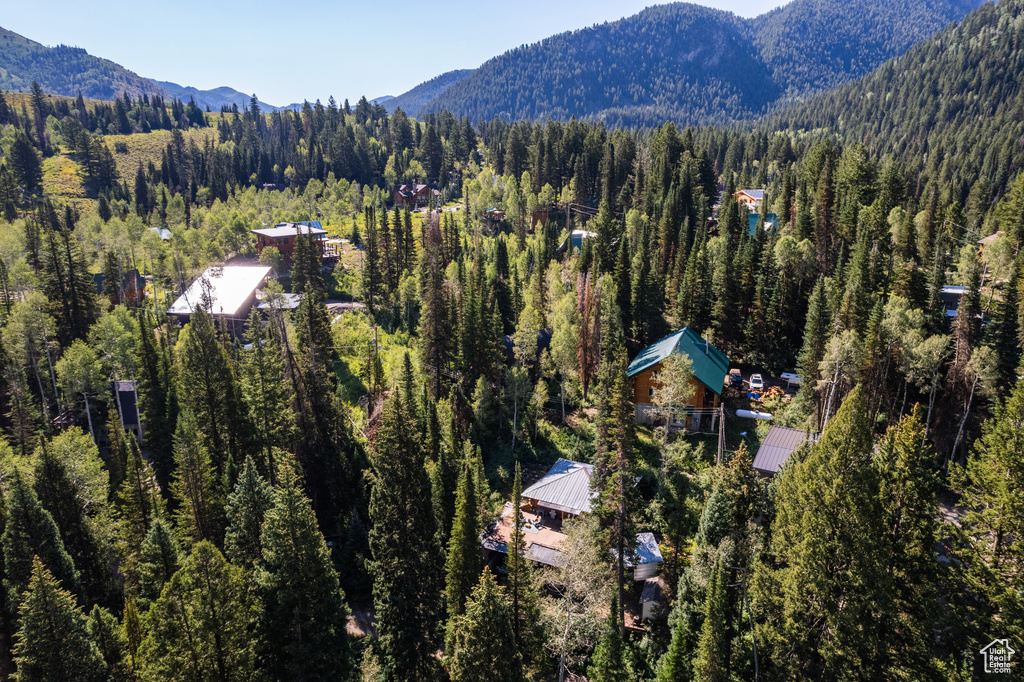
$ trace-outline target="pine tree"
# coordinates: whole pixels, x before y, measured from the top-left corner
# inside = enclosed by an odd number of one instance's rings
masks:
[[[219,475],[223,475],[228,459],[237,455],[234,449],[236,435],[244,432],[244,421],[239,414],[230,412],[236,392],[235,377],[229,365],[228,356],[218,340],[211,317],[201,306],[190,316],[190,322],[180,332],[176,348],[178,360],[178,393],[180,397],[182,413],[189,410],[194,416],[192,427],[201,439]]]
[[[58,528],[67,551],[80,575],[82,601],[102,600],[107,596],[111,587],[108,574],[109,556],[104,551],[94,517],[100,516],[105,509],[108,492],[107,476],[92,439],[77,428],[70,428],[49,441],[44,440],[37,451],[34,481],[34,488],[42,505],[51,515]]]
[[[262,560],[261,532],[265,515],[272,506],[272,490],[257,470],[251,455],[246,460],[233,492],[228,496],[226,511],[228,526],[225,533],[225,554],[233,564],[246,568],[250,568],[259,564]]]
[[[685,593],[684,588],[684,580],[688,578],[688,573],[684,572],[680,578],[679,589],[677,590],[678,602],[670,617],[672,634],[668,649],[659,661],[656,678],[658,682],[674,682],[685,679],[692,674],[690,655],[694,630],[690,625],[687,615],[692,610],[682,608],[688,605],[683,601]]]
[[[19,611],[18,628],[15,638],[13,657],[17,667],[17,681],[26,682],[60,680],[88,682],[106,680],[109,673],[100,652],[88,633],[86,619],[79,610],[71,593],[63,589],[41,560],[37,556],[32,561],[31,575]]]
[[[318,528],[312,507],[295,474],[287,467],[273,496],[273,505],[265,514],[261,538],[263,563],[256,571],[257,581],[264,600],[264,618],[267,641],[272,643],[270,665],[277,679],[334,679],[346,676],[349,663],[349,649],[346,622],[348,612],[327,545]]]
[[[66,551],[57,526],[51,515],[41,504],[35,492],[16,467],[8,486],[5,500],[7,517],[0,543],[3,547],[3,584],[5,589],[7,613],[14,618],[22,601],[22,593],[27,588],[32,577],[34,561],[41,561],[43,566],[63,583],[76,592],[79,588],[79,575],[70,556]]]
[[[143,457],[132,433],[128,433],[126,474],[117,494],[118,502],[118,515],[122,521],[121,532],[126,553],[130,558],[137,554],[148,532],[151,522],[162,512],[163,502],[153,469]],[[114,433],[120,433],[115,426]]]
[[[1020,365],[1021,351],[1018,341],[1020,330],[1018,317],[1021,301],[1019,288],[1020,284],[1019,274],[1020,263],[1018,258],[1010,265],[1010,269],[1004,289],[1003,299],[995,304],[994,314],[985,329],[986,342],[998,353],[998,375],[999,389],[1010,390],[1016,381],[1016,369]]]
[[[726,617],[727,599],[725,584],[725,570],[720,556],[715,564],[711,580],[707,590],[704,609],[704,618],[697,645],[696,656],[693,665],[693,679],[705,682],[723,682],[728,679],[729,645],[729,636]]]
[[[220,552],[209,542],[200,541],[145,617],[146,635],[139,647],[137,671],[142,680],[186,679],[199,680],[250,679],[257,671],[260,644],[252,615],[259,606],[247,586],[244,571],[228,563]]]
[[[1017,427],[1024,416],[1024,381],[1018,381],[1011,394],[996,406],[993,416],[983,424],[981,437],[975,442],[966,466],[951,465],[952,488],[961,494],[966,511],[961,520],[963,545],[971,547],[970,560],[959,567],[959,581],[978,599],[969,607],[967,635],[972,643],[984,647],[987,634],[994,628],[1019,642],[1024,633],[1024,599],[1015,585],[1016,578],[1024,568],[1024,513],[1021,507],[1019,492],[1024,481],[1024,433]]]
[[[179,532],[186,543],[201,540],[213,540],[221,536],[221,509],[218,497],[219,485],[195,416],[186,407],[179,416],[174,440],[175,458],[175,477],[171,485],[172,493],[179,504],[175,516]]]
[[[155,518],[142,544],[138,566],[139,600],[144,609],[158,598],[164,586],[179,569],[183,558],[179,545],[168,524],[161,518]]]
[[[532,565],[525,555],[525,538],[523,530],[523,517],[521,513],[516,513],[513,523],[513,531],[510,537],[506,562],[508,579],[507,586],[512,612],[512,626],[516,644],[516,648],[523,666],[528,669],[541,662],[542,654],[540,648],[542,634],[539,627],[540,615],[537,596],[533,586]],[[521,467],[517,460],[512,497],[513,509],[519,511],[522,504],[522,488]]]
[[[420,328],[422,367],[429,376],[429,386],[435,399],[442,397],[443,374],[447,372],[451,351],[451,331],[448,327],[448,302],[444,286],[444,272],[441,235],[436,224],[431,224],[425,233],[420,265],[420,298],[422,306]]]
[[[879,480],[878,498],[881,504],[880,528],[875,539],[874,550],[880,557],[884,574],[889,580],[885,598],[875,612],[880,631],[884,633],[884,653],[870,662],[875,678],[883,677],[895,670],[924,679],[934,679],[938,674],[929,640],[938,620],[936,585],[940,583],[934,548],[939,537],[938,510],[933,456],[922,447],[924,429],[920,418],[921,408],[917,408],[889,429],[878,444],[873,461]]]
[[[142,625],[137,606],[136,600],[130,596],[126,599],[121,627],[125,637],[128,652],[130,659],[130,666],[133,671],[137,668],[137,653],[144,636]]]
[[[624,653],[623,641],[619,629],[617,599],[613,597],[608,620],[600,639],[593,652],[588,670],[588,680],[595,682],[627,682],[631,677],[623,657]]]
[[[514,682],[518,680],[516,663],[517,655],[512,627],[512,614],[507,598],[489,570],[484,570],[466,605],[464,614],[457,617],[454,640],[446,662],[452,682],[474,682],[481,680],[500,682]]]
[[[875,627],[874,613],[887,599],[875,549],[881,516],[877,474],[870,461],[872,443],[862,391],[859,386],[850,392],[810,453],[785,469],[776,492],[777,512],[773,525],[770,550],[773,560],[757,566],[751,592],[753,607],[766,609],[774,626],[759,629],[763,644],[779,653],[773,663],[785,675],[816,678],[828,670],[843,669],[880,656],[886,635]]]
[[[819,377],[819,367],[824,354],[829,334],[831,315],[828,313],[824,279],[819,279],[816,284],[811,294],[803,338],[803,346],[798,359],[798,368],[804,386],[813,387]]]
[[[369,508],[371,527],[369,538],[372,557],[370,564],[377,621],[383,679],[397,681],[434,679],[435,661],[433,656],[438,644],[438,617],[441,610],[442,564],[431,500],[427,494],[430,489],[420,447],[414,437],[415,429],[400,396],[395,391],[385,402],[372,447],[373,483]]]
[[[139,322],[138,364],[140,369],[139,382],[140,409],[147,436],[146,442],[157,478],[162,488],[169,485],[173,463],[173,452],[172,443],[173,427],[168,422],[168,397],[167,375],[168,369],[160,353],[152,326],[152,321],[147,314],[141,314]]]
[[[464,462],[460,475],[456,494],[455,511],[446,559],[446,585],[445,594],[448,622],[446,638],[447,646],[451,646],[454,640],[457,617],[463,613],[465,603],[477,581],[482,566],[477,505],[474,483],[475,476]]]
[[[598,443],[594,459],[595,467],[594,487],[599,493],[598,509],[608,533],[608,546],[617,556],[618,597],[620,629],[624,635],[625,624],[623,607],[624,589],[624,565],[627,549],[631,547],[630,517],[629,511],[635,491],[631,482],[634,463],[635,418],[631,391],[626,373],[628,362],[617,306],[611,297],[604,297],[601,314],[602,352],[599,377],[601,399],[598,406],[597,429]],[[602,282],[602,290],[611,284],[607,275]]]
[[[89,636],[95,644],[109,672],[108,681],[113,682],[128,682],[133,679],[128,651],[128,640],[117,618],[108,610],[98,605],[94,605],[86,625]]]

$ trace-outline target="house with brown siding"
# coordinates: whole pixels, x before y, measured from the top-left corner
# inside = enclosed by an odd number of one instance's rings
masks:
[[[678,353],[690,358],[693,374],[691,381],[695,390],[686,405],[688,416],[678,422],[674,421],[673,426],[691,431],[701,431],[705,421],[714,422],[713,411],[718,407],[729,361],[725,355],[688,326],[644,348],[626,369],[631,382],[637,422],[651,424],[657,420],[653,408],[654,397],[660,387],[659,376],[664,362],[669,356]]]
[[[323,229],[320,220],[294,223],[277,223],[274,227],[251,230],[256,237],[256,249],[259,257],[265,248],[272,246],[278,249],[282,256],[285,264],[290,266],[293,261],[293,255],[298,235],[312,235],[319,250],[322,259],[337,256],[337,252],[330,249],[327,240],[327,231]]]

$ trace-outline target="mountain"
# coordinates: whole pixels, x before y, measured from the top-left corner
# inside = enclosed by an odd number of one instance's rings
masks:
[[[126,90],[134,97],[146,93],[178,98],[186,103],[191,96],[201,106],[217,111],[224,105],[238,104],[239,108],[248,108],[251,96],[228,87],[204,90],[169,82],[145,78],[111,61],[91,55],[82,48],[64,46],[48,47],[0,27],[0,90],[13,91],[28,91],[33,80],[38,81],[46,93],[74,97],[81,91],[86,98],[110,101]],[[266,111],[278,110],[274,105],[260,102],[260,107]]]
[[[976,0],[931,0],[923,2],[860,0],[841,2],[829,0],[797,0],[750,21],[755,31],[755,43],[774,79],[788,93],[796,95],[828,88],[865,75],[890,58],[902,54],[913,45],[933,35],[951,22],[959,20],[981,4]]]
[[[759,114],[775,103],[787,101],[862,75],[975,8],[979,0],[795,0],[787,6],[751,19],[685,2],[656,6],[624,19],[558,35],[493,58],[425,104],[417,115],[445,109],[478,120],[497,116],[509,119],[592,118],[618,125],[657,125],[667,118],[683,123],[726,123]]]
[[[869,152],[901,159],[906,167],[923,169],[914,182],[922,184],[929,180],[963,195],[970,191],[974,202],[981,206],[999,196],[1013,175],[1024,168],[1024,90],[1020,84],[1020,74],[1024,73],[1024,0],[1002,0],[997,4],[987,3],[968,15],[963,21],[912,47],[905,54],[889,61],[864,78],[820,94],[803,103],[772,113],[758,123],[766,131],[786,130],[817,133],[825,137],[864,144]]]
[[[85,98],[111,100],[125,90],[135,97],[144,93],[164,94],[159,86],[111,61],[93,56],[81,48],[65,46],[48,47],[0,27],[0,89],[10,91],[28,91],[33,80],[37,80],[46,93],[75,97],[80,90]]]
[[[370,104],[384,104],[390,101],[395,99],[395,97],[391,95],[387,95],[379,97],[372,100],[370,100]]]
[[[252,95],[224,86],[209,90],[202,90],[189,86],[184,86],[171,82],[149,79],[162,89],[170,96],[187,103],[192,97],[201,108],[208,108],[213,111],[219,111],[223,105],[230,107],[236,103],[240,110],[246,110],[250,105]],[[256,99],[260,107],[265,112],[277,111],[278,107]]]
[[[428,102],[446,91],[452,86],[468,77],[473,73],[473,69],[462,69],[450,71],[420,84],[400,95],[381,102],[387,109],[389,113],[393,113],[396,108],[400,108],[409,115],[420,111]],[[374,100],[375,104],[379,100]]]

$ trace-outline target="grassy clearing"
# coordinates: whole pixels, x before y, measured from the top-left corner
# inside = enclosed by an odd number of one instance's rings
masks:
[[[76,205],[91,204],[92,200],[88,196],[84,183],[84,176],[78,163],[65,154],[43,159],[43,189],[46,194],[62,203],[72,203]]]
[[[162,153],[173,137],[170,130],[156,130],[149,133],[135,133],[127,135],[108,135],[103,138],[114,157],[120,179],[128,182],[131,187],[140,163],[144,168],[151,161],[158,166],[160,162]],[[193,128],[182,132],[187,146],[192,139],[201,148],[207,138],[216,141],[216,130],[212,128]],[[123,143],[127,148],[127,152],[117,152],[119,143]]]

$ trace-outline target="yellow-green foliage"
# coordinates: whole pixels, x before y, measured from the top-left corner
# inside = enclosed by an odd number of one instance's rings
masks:
[[[82,171],[78,163],[67,156],[59,155],[44,159],[43,166],[43,189],[46,194],[62,203],[73,203],[77,205],[89,202],[84,184],[84,179]]]
[[[141,163],[144,169],[150,161],[159,166],[162,153],[171,141],[172,133],[168,130],[157,130],[149,133],[135,133],[127,135],[108,135],[103,138],[114,157],[120,179],[128,182],[132,188],[137,170]],[[193,128],[182,132],[187,146],[192,139],[201,149],[208,137],[214,143],[218,139],[214,128]],[[116,143],[125,143],[128,153],[117,153],[115,147]]]

